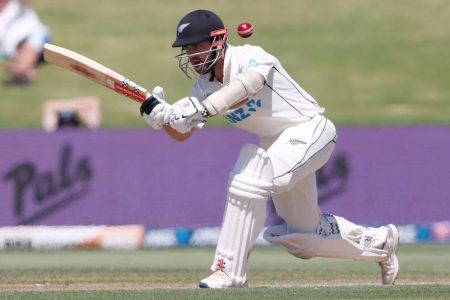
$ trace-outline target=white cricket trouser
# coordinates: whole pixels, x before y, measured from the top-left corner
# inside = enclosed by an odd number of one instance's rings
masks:
[[[336,129],[332,122],[319,114],[308,122],[287,129],[275,139],[269,140],[261,140],[261,144],[268,154],[274,168],[274,183],[272,196],[277,214],[286,222],[286,232],[280,233],[274,237],[270,234],[277,226],[273,227],[267,234],[269,239],[294,242],[302,240],[303,245],[295,245],[299,250],[296,256],[308,258],[318,255],[326,257],[336,257],[379,261],[386,258],[384,251],[375,249],[382,249],[387,233],[385,227],[375,228],[370,228],[355,224],[341,217],[330,215],[322,215],[318,203],[318,196],[316,182],[316,171],[328,161],[335,147],[336,137]],[[335,239],[326,239],[324,246],[308,251],[302,248],[313,246],[315,240],[331,234]],[[314,235],[299,235],[295,238],[291,238],[290,233],[310,233]],[[338,228],[338,232],[319,233],[329,228],[334,229]],[[331,249],[327,246],[330,241],[332,246],[340,249]],[[350,241],[355,243],[346,243]]]
[[[274,170],[274,188],[272,196],[277,214],[288,224],[290,230],[301,232],[315,232],[320,222],[320,209],[318,205],[318,199],[315,172],[327,162],[335,148],[336,136],[336,130],[334,124],[322,115],[317,115],[311,121],[294,126],[283,131],[278,137],[268,140],[261,139],[261,145],[267,152],[272,162]]]

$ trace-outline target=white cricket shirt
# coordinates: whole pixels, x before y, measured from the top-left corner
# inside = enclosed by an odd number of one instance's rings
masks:
[[[207,97],[227,84],[241,73],[247,70],[253,70],[263,75],[266,80],[266,85],[258,92],[236,106],[236,104],[222,115],[234,126],[256,134],[261,137],[270,137],[278,135],[285,129],[310,120],[316,115],[324,113],[324,108],[319,105],[316,100],[295,82],[288,74],[277,59],[265,51],[261,47],[249,45],[239,46],[228,45],[225,55],[223,84],[217,81],[209,81],[210,74],[201,75],[197,80],[193,88],[191,95],[202,101]]]

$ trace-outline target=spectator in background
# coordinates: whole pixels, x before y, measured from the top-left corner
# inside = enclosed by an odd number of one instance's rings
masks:
[[[100,100],[96,97],[88,96],[66,100],[54,100],[45,102],[43,109],[43,114],[42,125],[44,130],[50,132],[67,128],[78,128],[97,129],[99,126],[101,121]]]
[[[37,78],[37,67],[39,63],[43,61],[43,45],[50,40],[50,36],[48,28],[42,24],[37,14],[28,4],[26,0],[0,0],[0,60],[7,60],[4,69],[13,76],[8,83],[19,84],[28,84]]]
[[[58,111],[57,114],[57,127],[58,129],[69,128],[77,128],[82,126],[83,124],[82,123],[78,112],[74,110],[66,110],[62,111]]]

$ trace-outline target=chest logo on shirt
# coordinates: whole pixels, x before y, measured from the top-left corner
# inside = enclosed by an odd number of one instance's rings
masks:
[[[232,123],[236,123],[241,122],[245,120],[258,111],[258,109],[262,107],[262,104],[260,99],[250,99],[243,105],[235,109],[230,113],[229,113],[223,116]]]
[[[254,59],[250,59],[248,63],[248,66],[251,67],[258,67],[259,65],[259,63]]]

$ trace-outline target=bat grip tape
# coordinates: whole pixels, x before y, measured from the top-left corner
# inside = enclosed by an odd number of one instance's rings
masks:
[[[146,114],[150,114],[152,111],[160,102],[157,98],[152,95],[150,95],[150,97],[145,100],[145,101],[142,105],[140,111],[141,111],[141,115]]]

